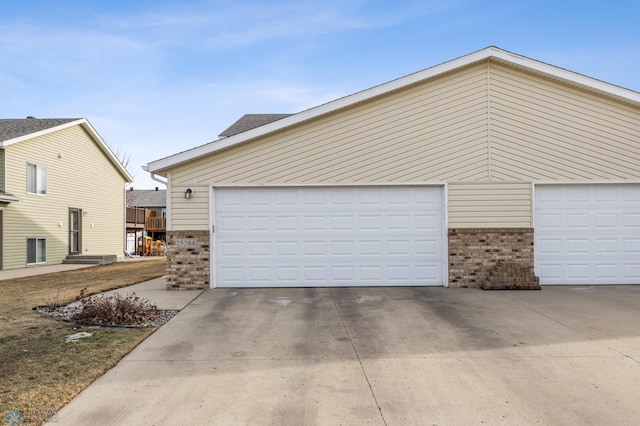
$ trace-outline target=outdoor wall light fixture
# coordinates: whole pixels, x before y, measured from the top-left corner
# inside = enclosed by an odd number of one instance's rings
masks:
[[[193,190],[190,188],[186,188],[184,194],[185,199],[190,199],[193,193]]]

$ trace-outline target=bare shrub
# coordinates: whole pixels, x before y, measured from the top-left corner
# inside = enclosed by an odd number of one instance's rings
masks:
[[[61,293],[59,288],[54,291],[55,292],[50,292],[44,299],[44,306],[46,309],[53,310],[62,306],[63,306],[62,299],[63,301],[64,297]]]
[[[132,293],[125,296],[116,293],[115,295],[106,297],[101,294],[92,296],[81,300],[82,310],[73,316],[74,321],[98,324],[117,325],[129,325],[136,326],[145,325],[159,318],[160,312],[156,305],[152,304],[149,300],[141,298]]]

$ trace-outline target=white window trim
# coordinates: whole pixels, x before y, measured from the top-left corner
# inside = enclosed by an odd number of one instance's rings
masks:
[[[47,263],[48,257],[48,239],[45,237],[27,237],[27,265],[42,265]],[[28,254],[28,241],[31,240],[36,240],[36,262],[34,263],[29,263]],[[44,239],[45,243],[45,247],[44,260],[43,262],[39,262],[37,261],[38,255],[38,241],[39,241]]]
[[[43,165],[28,162],[27,165],[27,191],[26,189],[27,194],[43,196],[46,196],[47,192],[47,167]],[[36,179],[36,192],[31,192],[29,186],[29,166],[34,166],[36,170],[35,181]],[[41,171],[44,171],[44,185],[43,192],[39,192],[38,184],[40,180]]]

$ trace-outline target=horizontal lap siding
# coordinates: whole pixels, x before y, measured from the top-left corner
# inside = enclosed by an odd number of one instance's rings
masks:
[[[493,178],[503,180],[616,180],[640,178],[640,113],[637,109],[606,98],[497,64],[491,64],[490,90],[491,94],[491,169]]]
[[[185,185],[172,182],[169,193],[171,197],[171,209],[169,217],[170,223],[170,230],[174,231],[185,230],[208,230],[209,222],[209,185],[197,185],[193,184]],[[184,198],[184,192],[187,187],[192,189],[192,196],[188,200]]]
[[[0,149],[0,191],[5,191],[5,151],[4,149]]]
[[[4,265],[6,269],[24,267],[26,263],[26,237],[46,237],[48,246],[47,252],[49,264],[60,263],[68,253],[69,208],[81,208],[87,213],[82,218],[83,254],[109,254],[122,255],[124,240],[124,179],[87,133],[79,125],[5,147],[6,160],[7,190],[23,200],[4,207]],[[47,167],[47,195],[26,194],[26,163],[43,165]],[[62,158],[58,158],[58,153],[62,154]]]
[[[531,184],[524,182],[458,182],[448,184],[448,194],[449,228],[497,228],[504,227],[508,228],[531,227]]]
[[[482,64],[351,107],[249,143],[243,144],[172,169],[172,208],[171,225],[173,230],[208,229],[208,185],[216,183],[353,183],[464,180],[488,180],[487,137],[486,65]],[[188,186],[205,196],[184,200],[184,190]]]
[[[313,120],[172,169],[172,224],[175,229],[207,229],[209,211],[208,186],[221,183],[302,183],[449,182],[449,226],[454,227],[531,227],[531,182],[538,180],[611,180],[640,179],[640,113],[638,109],[612,99],[495,62],[490,60]],[[191,200],[184,200],[184,189],[191,186],[198,194]]]

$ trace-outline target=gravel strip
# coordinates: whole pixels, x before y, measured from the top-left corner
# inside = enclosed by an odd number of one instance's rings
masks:
[[[46,306],[35,307],[34,310],[40,313],[52,316],[55,318],[63,320],[85,325],[114,327],[135,328],[148,328],[153,327],[158,328],[165,324],[179,312],[178,310],[158,310],[159,314],[158,318],[152,321],[146,323],[133,325],[106,324],[94,323],[80,322],[73,320],[73,316],[81,312],[82,312],[82,306],[76,303],[54,308]]]

